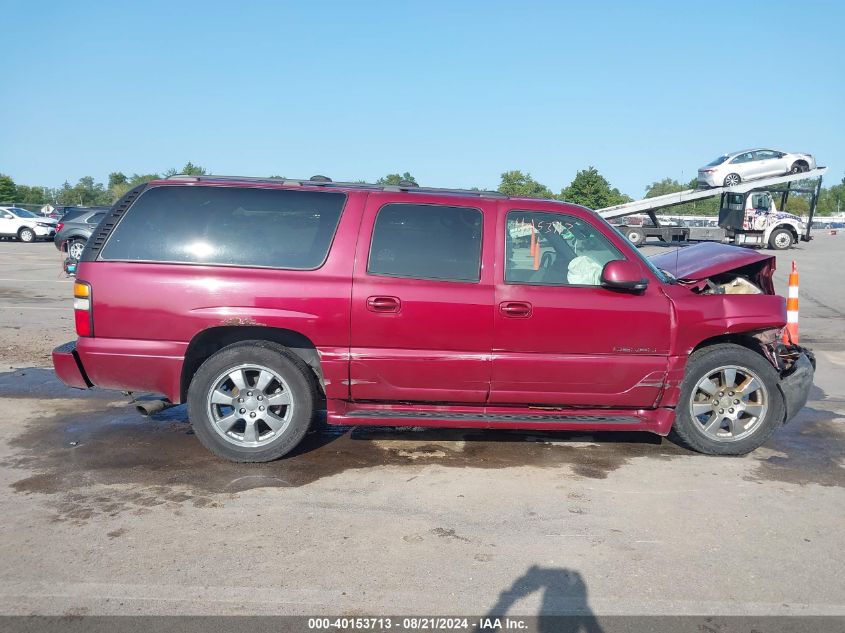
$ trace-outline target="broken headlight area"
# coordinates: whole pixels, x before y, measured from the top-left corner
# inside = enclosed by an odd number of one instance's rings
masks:
[[[696,292],[703,294],[751,295],[764,294],[761,288],[745,277],[733,275],[722,275],[711,278],[705,279],[701,288]]]

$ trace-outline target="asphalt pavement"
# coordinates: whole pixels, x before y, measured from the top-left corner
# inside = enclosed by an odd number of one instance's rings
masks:
[[[317,429],[294,456],[264,465],[233,465],[210,456],[192,434],[182,406],[150,419],[140,418],[118,392],[66,390],[48,369],[51,346],[72,339],[71,284],[60,273],[60,258],[51,244],[0,243],[0,404],[4,413],[0,435],[0,614],[484,614],[496,607],[511,614],[845,614],[845,576],[842,572],[845,516],[845,283],[845,236],[820,235],[812,243],[778,254],[777,290],[784,295],[790,261],[797,260],[801,279],[801,336],[818,356],[817,382],[806,408],[764,447],[743,458],[719,458],[694,454],[656,436],[631,434]]]

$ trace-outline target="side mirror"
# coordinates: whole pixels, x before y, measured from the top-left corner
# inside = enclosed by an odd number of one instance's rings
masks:
[[[625,260],[615,260],[607,263],[604,267],[601,274],[601,285],[606,288],[620,290],[639,292],[643,291],[647,288],[648,280],[642,276],[642,272],[638,265],[632,262]]]

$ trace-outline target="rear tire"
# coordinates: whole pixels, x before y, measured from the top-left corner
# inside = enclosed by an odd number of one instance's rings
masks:
[[[794,243],[794,235],[787,229],[777,229],[770,234],[769,243],[769,247],[774,250],[786,250],[792,247]]]
[[[304,437],[311,423],[317,397],[313,374],[304,362],[281,345],[267,341],[253,340],[234,344],[221,349],[206,360],[192,378],[188,393],[188,414],[196,435],[203,445],[215,455],[234,462],[265,462],[277,459],[293,450]]]
[[[36,237],[35,233],[31,228],[23,227],[18,232],[18,237],[19,241],[26,243],[31,243],[35,241]]]
[[[778,383],[778,375],[773,366],[761,355],[747,348],[733,344],[719,344],[696,351],[690,357],[681,386],[681,392],[672,433],[674,439],[695,451],[712,455],[744,455],[764,444],[782,423],[785,415],[785,407]]]
[[[741,183],[741,177],[735,173],[731,173],[726,176],[723,182],[724,186],[735,186]]]
[[[78,261],[81,259],[82,252],[84,249],[86,242],[82,240],[73,239],[68,242],[67,246],[67,250],[68,256]]]
[[[629,227],[625,229],[625,235],[630,242],[635,246],[639,247],[644,243],[646,238],[645,233],[641,229]]]

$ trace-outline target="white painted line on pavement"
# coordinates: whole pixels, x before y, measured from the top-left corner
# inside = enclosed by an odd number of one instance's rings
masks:
[[[0,281],[22,282],[35,283],[51,282],[54,283],[72,283],[75,281],[71,279],[50,280],[50,279],[45,280],[37,279],[27,279],[5,278],[0,278]]]
[[[0,310],[25,310],[29,309],[34,310],[68,310],[72,309],[69,306],[65,307],[52,307],[30,306],[0,306]]]

